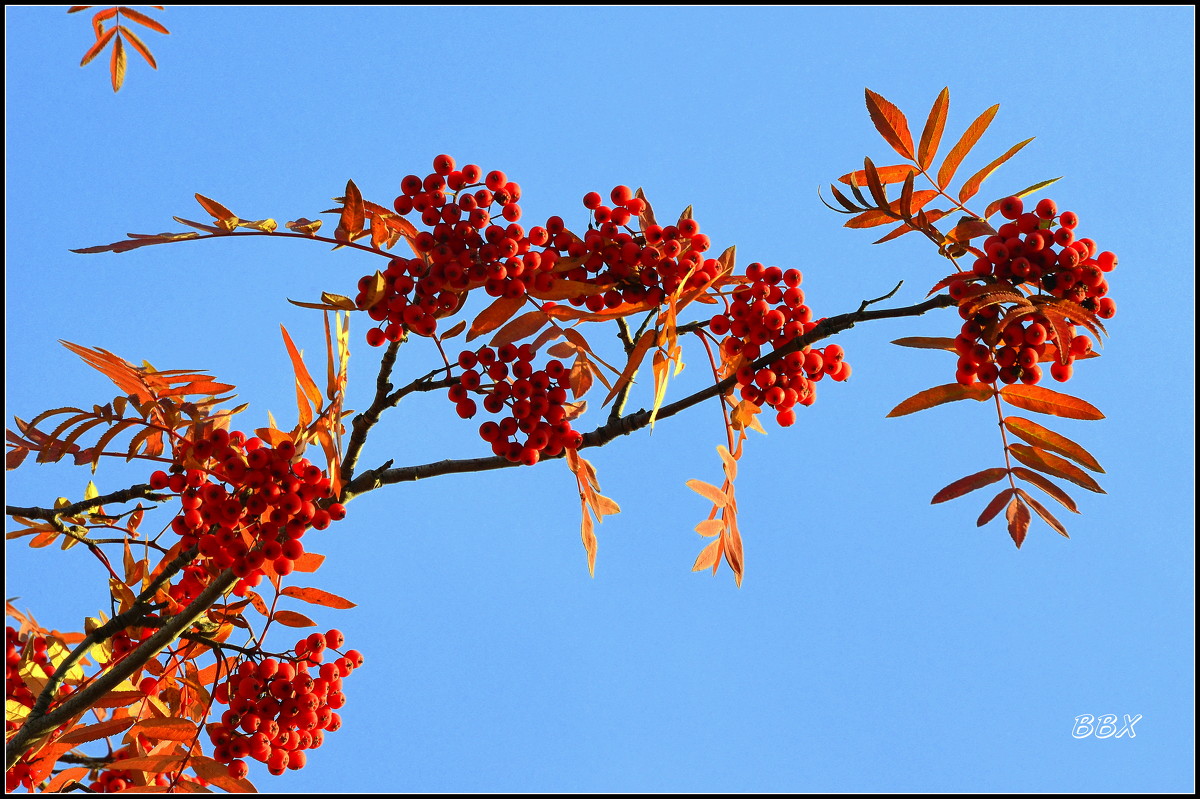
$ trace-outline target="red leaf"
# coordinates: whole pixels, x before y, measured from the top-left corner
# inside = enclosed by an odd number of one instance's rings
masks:
[[[479,314],[472,322],[466,338],[469,341],[496,330],[508,321],[525,302],[523,295],[517,297],[499,297]]]
[[[844,227],[855,229],[869,228],[883,225],[901,218],[901,201],[897,199],[889,204],[888,208],[890,212],[879,209],[873,209],[853,217],[844,223]],[[935,190],[922,190],[913,193],[910,209],[914,213],[922,208],[938,194]]]
[[[352,241],[354,235],[363,230],[364,220],[364,207],[361,193],[353,181],[349,180],[347,184],[344,202],[338,227],[335,233],[335,238],[347,241]]]
[[[285,610],[276,610],[272,615],[273,620],[285,626],[296,628],[315,627],[316,623],[305,615],[293,611]]]
[[[991,397],[993,392],[991,388],[982,384],[975,384],[971,386],[964,386],[954,383],[931,388],[923,391],[903,401],[887,414],[887,418],[902,416],[954,401],[968,399],[983,401]]]
[[[1067,438],[1029,420],[1019,417],[1006,417],[1004,421],[1005,427],[1019,437],[1030,443],[1065,456],[1093,471],[1104,473],[1103,469],[1092,455],[1079,445]]]
[[[1079,513],[1076,503],[1065,491],[1045,477],[1037,473],[1022,467],[1014,467],[1012,471],[1013,475],[1034,485],[1051,496],[1072,512]]]
[[[1080,486],[1097,493],[1106,493],[1094,479],[1084,471],[1065,460],[1035,447],[1017,444],[1010,444],[1008,450],[1020,461],[1031,468],[1075,483]]]
[[[906,337],[890,342],[896,345],[913,348],[956,351],[953,338],[939,337]]]
[[[917,153],[917,161],[923,169],[928,169],[933,163],[942,135],[947,118],[949,99],[948,87],[942,90],[932,107],[920,140]]]
[[[117,32],[117,28],[112,28],[102,35],[88,50],[84,55],[80,63],[80,67],[85,66],[93,60],[104,48],[111,40]]]
[[[937,183],[940,188],[946,188],[951,182],[958,167],[986,130],[998,110],[999,105],[994,105],[983,113],[974,121],[948,155],[939,170]]]
[[[162,25],[153,19],[142,13],[128,7],[119,7],[120,13],[126,16],[130,19],[151,29],[162,34],[169,34],[169,31]]]
[[[1000,392],[1001,399],[1019,408],[1048,415],[1085,420],[1099,420],[1105,418],[1099,410],[1083,400],[1039,386],[1038,385],[1006,385]]]
[[[965,477],[953,482],[938,492],[931,500],[931,504],[936,504],[965,495],[965,494],[996,482],[1004,478],[1008,474],[1007,469],[997,467],[984,470]]]
[[[1026,536],[1031,518],[1029,510],[1018,498],[1014,497],[1006,511],[1006,518],[1008,522],[1008,530],[1010,535],[1019,549]]]
[[[880,133],[899,154],[914,161],[914,146],[905,116],[897,107],[875,92],[867,89],[865,93],[868,111],[875,126]]]
[[[325,556],[307,551],[294,561],[293,565],[294,571],[311,573],[316,571],[324,561]]]
[[[1018,493],[1033,510],[1050,526],[1057,532],[1068,539],[1069,535],[1065,527],[1043,506],[1022,489],[1017,489]]]
[[[908,164],[875,167],[881,184],[888,184],[903,183],[909,176],[917,173],[917,168]],[[854,173],[848,173],[838,178],[839,182],[850,185],[852,174],[854,180],[860,185],[866,185],[867,175],[866,170],[860,170]]]
[[[132,731],[135,735],[144,735],[150,739],[160,740],[190,741],[196,737],[198,730],[196,722],[178,718],[152,718],[140,721]]]
[[[126,72],[126,56],[122,37],[118,36],[115,41],[110,62],[110,72],[111,80],[114,92],[118,91],[122,87]]]
[[[646,354],[655,341],[655,330],[645,330],[629,355],[629,359],[625,367],[602,404],[607,405],[617,394],[632,378]]]
[[[982,527],[993,519],[1000,511],[1011,496],[1015,493],[1013,489],[1009,488],[1002,491],[992,499],[984,509],[977,521],[977,526]]]
[[[488,345],[492,347],[499,347],[505,344],[519,341],[537,332],[549,321],[549,317],[542,310],[533,310],[519,316],[509,322],[494,335]]]
[[[964,203],[977,193],[983,181],[997,168],[1008,160],[1034,139],[1032,137],[1015,145],[1004,154],[989,164],[970,178],[959,191],[959,202]]]
[[[121,733],[133,726],[137,719],[130,717],[116,719],[111,719],[88,726],[74,729],[61,737],[55,742],[62,744],[82,744]]]
[[[118,26],[122,36],[128,40],[130,44],[147,62],[153,69],[157,69],[157,64],[149,49],[136,34],[123,26]]]

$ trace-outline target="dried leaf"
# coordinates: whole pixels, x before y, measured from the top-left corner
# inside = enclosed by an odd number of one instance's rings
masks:
[[[692,479],[687,481],[687,486],[718,507],[725,507],[727,503],[727,498],[725,494],[722,490],[711,484],[697,479]]]
[[[708,544],[698,555],[692,567],[692,571],[701,571],[712,568],[718,563],[722,553],[721,547],[722,543],[722,539],[718,538]],[[724,522],[715,519],[709,521],[714,522],[720,526],[720,530],[724,531]],[[712,533],[713,536],[718,533]]]
[[[238,217],[221,204],[196,192],[195,197],[207,213],[208,212],[215,219],[219,227],[226,231],[232,231],[237,227]]]

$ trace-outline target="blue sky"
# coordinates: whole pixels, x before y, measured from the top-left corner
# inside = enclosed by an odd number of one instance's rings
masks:
[[[688,571],[703,542],[691,529],[708,511],[685,480],[720,478],[718,409],[706,405],[587,455],[623,512],[600,525],[596,577],[587,576],[573,479],[562,462],[402,485],[355,499],[348,518],[313,540],[328,563],[309,582],[358,601],[357,609],[319,614],[368,658],[348,682],[344,724],[299,772],[274,779],[254,765],[260,789],[316,791],[1192,791],[1194,784],[1194,19],[1192,8],[907,9],[167,8],[168,37],[147,34],[159,71],[131,57],[125,88],[114,96],[103,61],[77,68],[91,35],[87,18],[56,8],[6,8],[6,416],[28,418],[49,407],[108,402],[114,387],[55,342],[61,338],[169,368],[202,368],[239,387],[245,428],[294,419],[293,383],[277,325],[284,323],[319,366],[323,344],[319,314],[286,304],[327,290],[350,295],[359,276],[378,265],[366,254],[264,239],[173,244],[120,255],[74,255],[68,249],[178,228],[171,215],[197,218],[194,191],[219,200],[245,218],[316,216],[352,177],[367,197],[389,205],[403,178],[443,152],[517,179],[529,220],[559,214],[581,229],[584,193],[640,184],[663,215],[690,205],[717,250],[736,243],[740,259],[803,269],[808,302],[819,316],[842,313],[906,280],[894,303],[915,304],[947,269],[917,236],[879,247],[819,204],[815,189],[871,158],[891,162],[862,105],[866,86],[905,109],[916,131],[943,85],[952,93],[947,143],[993,102],[1002,108],[963,175],[1030,135],[1038,138],[983,185],[986,200],[1062,174],[1047,194],[1081,216],[1080,230],[1121,257],[1110,283],[1119,308],[1102,358],[1079,365],[1068,390],[1102,408],[1105,422],[1049,422],[1087,447],[1106,468],[1103,497],[1080,490],[1069,542],[1037,522],[1018,552],[999,523],[974,527],[986,494],[932,507],[928,497],[952,480],[1002,461],[991,408],[961,403],[896,420],[883,417],[902,398],[952,378],[950,356],[890,346],[901,335],[954,335],[953,312],[863,325],[838,338],[855,370],[847,384],[826,383],[794,427],[751,438],[737,482],[747,567],[745,585]],[[103,577],[84,553],[6,547],[6,593],[48,626],[70,630],[106,604]],[[418,396],[384,418],[363,462],[409,464],[488,453],[442,396]],[[57,495],[82,496],[87,469],[30,464],[6,477],[8,504],[50,504]],[[1074,716],[1141,713],[1134,739],[1073,739]],[[356,317],[349,408],[368,405],[375,367]],[[96,475],[102,491],[144,480],[148,470],[115,464]],[[424,374],[436,355],[415,345],[402,351],[398,375]],[[704,381],[704,353],[693,348],[679,392]]]

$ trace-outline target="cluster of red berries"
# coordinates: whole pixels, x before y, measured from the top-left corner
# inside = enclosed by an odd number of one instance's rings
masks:
[[[594,294],[570,297],[570,303],[595,311],[635,302],[657,304],[681,287],[699,289],[718,274],[718,261],[702,257],[711,244],[692,218],[667,227],[651,224],[634,230],[628,225],[646,211],[648,205],[627,186],[617,186],[610,194],[613,206],[604,206],[597,192],[586,194],[584,204],[591,212],[593,225],[582,240],[568,230],[561,217],[554,216],[527,231],[520,225],[520,187],[499,170],[484,175],[476,164],[457,169],[453,158],[445,154],[434,159],[434,171],[423,179],[413,174],[405,178],[393,208],[401,215],[420,213],[422,223],[431,229],[417,234],[412,242],[420,257],[393,259],[383,274],[382,290],[375,290],[375,276],[361,278],[355,304],[380,325],[367,331],[367,341],[372,347],[400,340],[410,331],[427,337],[436,331],[438,319],[457,310],[466,291],[481,286],[490,297],[546,296],[560,279],[597,285]]]
[[[803,277],[800,271],[753,263],[747,267],[748,282],[734,290],[726,311],[711,318],[708,329],[715,336],[725,336],[721,343],[722,354],[735,366],[738,384],[742,398],[759,405],[766,404],[777,411],[777,422],[782,426],[790,426],[796,421],[795,405],[812,405],[815,400],[815,383],[828,374],[832,380],[843,381],[850,376],[851,369],[840,346],[835,344],[816,350],[809,348],[790,353],[775,363],[755,370],[748,365],[762,356],[764,346],[777,350],[817,326],[800,285]]]
[[[149,481],[154,490],[169,489],[180,494],[182,510],[171,524],[186,549],[197,545],[200,556],[217,569],[233,568],[241,589],[259,584],[268,562],[276,574],[288,575],[305,549],[300,540],[310,526],[320,530],[345,516],[344,505],[328,502],[333,498],[330,481],[321,468],[302,458],[296,460],[296,448],[289,440],[271,448],[258,438],[219,429],[194,442],[184,442],[176,449],[176,464],[170,474],[158,470]],[[208,571],[194,563],[169,593],[181,605],[195,597],[208,582]]]
[[[335,732],[342,724],[337,711],[345,705],[342,680],[363,663],[363,656],[357,650],[349,650],[330,662],[322,663],[326,651],[338,652],[344,643],[343,634],[336,629],[323,633],[314,633],[298,641],[295,648],[295,657],[283,660],[266,658],[259,662],[243,661],[234,673],[214,688],[214,700],[229,706],[218,722],[208,726],[214,759],[228,765],[230,775],[240,780],[248,774],[246,756],[265,763],[270,774],[278,776],[287,769],[298,770],[306,765],[306,750],[321,747],[325,732]]]
[[[584,206],[592,212],[592,224],[582,240],[585,247],[580,265],[562,273],[566,279],[607,287],[606,291],[582,297],[572,297],[570,302],[594,312],[628,303],[658,304],[680,289],[698,289],[717,276],[720,264],[714,259],[706,259],[702,256],[710,247],[709,237],[701,233],[699,224],[692,218],[681,219],[676,225],[643,224],[641,217],[648,205],[627,186],[620,185],[610,191],[611,207],[602,204],[600,193],[590,192],[583,199]],[[638,223],[636,229],[628,227],[635,219]]]
[[[416,211],[429,229],[416,235],[412,243],[421,257],[393,259],[385,273],[383,291],[376,299],[369,292],[374,276],[361,278],[356,303],[382,325],[367,332],[367,342],[373,346],[401,339],[408,330],[427,337],[436,331],[437,319],[458,309],[463,291],[482,285],[490,296],[522,297],[532,287],[545,291],[553,285],[557,251],[536,252],[530,247],[552,243],[553,235],[544,228],[536,228],[527,235],[519,224],[521,188],[501,171],[493,171],[484,176],[480,167],[471,163],[458,170],[452,157],[441,155],[434,159],[434,171],[423,179],[411,174],[401,182],[402,193],[394,202],[395,211],[404,216]],[[570,237],[565,235],[559,243],[569,245]]]
[[[974,311],[969,310],[978,292],[994,284],[1078,303],[1082,311],[1107,320],[1117,311],[1105,275],[1116,267],[1117,257],[1111,252],[1098,252],[1094,240],[1075,237],[1079,216],[1072,211],[1059,212],[1053,199],[1041,199],[1032,212],[1025,212],[1022,198],[1010,197],[1000,201],[1000,212],[1008,221],[983,242],[984,256],[976,259],[971,271],[949,284],[950,295],[961,302],[960,314],[965,321],[954,345],[959,357],[956,379],[962,384],[1002,382],[1036,384],[1044,377],[1040,364],[1051,360],[1050,372],[1055,381],[1064,382],[1072,377],[1074,360],[1089,355],[1092,343],[1086,335],[1077,335],[1074,326],[1070,325],[1070,340],[1052,341],[1054,329],[1049,320],[1039,313],[1027,314],[1007,324],[993,347],[983,341],[1001,320],[1002,308],[992,304]],[[1059,346],[1066,350],[1065,359],[1060,357]]]
[[[448,393],[460,418],[472,418],[477,411],[477,405],[470,393],[482,394],[483,409],[493,414],[506,414],[499,422],[487,421],[481,424],[479,432],[482,439],[491,444],[493,453],[532,466],[543,456],[554,457],[569,449],[577,449],[582,442],[582,435],[571,427],[567,401],[568,368],[559,360],[550,360],[543,369],[535,369],[532,361],[536,354],[531,344],[505,344],[498,348],[486,347],[461,352],[456,363],[464,370]],[[517,439],[518,432],[526,436],[523,442]]]

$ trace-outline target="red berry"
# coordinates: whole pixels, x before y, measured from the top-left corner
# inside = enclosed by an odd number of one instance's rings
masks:
[[[1023,202],[1021,198],[1013,196],[1001,200],[999,208],[1002,215],[1007,219],[1016,220],[1021,216],[1023,209]]]
[[[1051,198],[1045,198],[1040,200],[1035,209],[1036,215],[1042,219],[1051,219],[1055,217],[1057,213],[1057,205]]]
[[[622,206],[633,197],[633,192],[628,186],[621,185],[614,187],[610,194],[611,199],[614,205]]]

